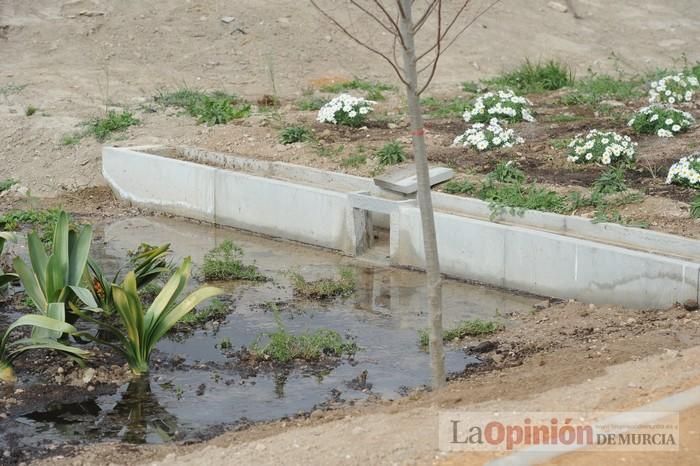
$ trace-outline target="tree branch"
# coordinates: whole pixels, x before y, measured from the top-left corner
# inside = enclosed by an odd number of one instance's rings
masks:
[[[352,34],[340,23],[317,4],[315,0],[310,0],[311,4],[326,18],[337,27],[347,36],[362,47],[384,59],[394,70],[398,78],[405,85],[409,85],[400,69],[390,58],[380,51],[357,38]]]
[[[442,10],[442,0],[437,0],[437,32],[436,37],[437,45],[436,54],[430,74],[427,79],[424,85],[420,89],[417,93],[418,97],[425,91],[433,79],[436,71],[438,62],[441,55],[441,46]]]

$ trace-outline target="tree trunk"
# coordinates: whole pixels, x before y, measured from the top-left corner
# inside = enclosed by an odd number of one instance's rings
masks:
[[[403,51],[403,67],[407,83],[406,90],[411,127],[417,178],[418,196],[418,204],[420,209],[425,256],[425,265],[427,281],[427,298],[430,316],[430,341],[429,345],[431,360],[433,388],[439,388],[445,384],[445,377],[442,316],[442,288],[432,199],[422,114],[418,93],[418,81],[415,48],[411,10],[412,0],[399,0],[404,14],[400,16],[400,28],[405,47]]]

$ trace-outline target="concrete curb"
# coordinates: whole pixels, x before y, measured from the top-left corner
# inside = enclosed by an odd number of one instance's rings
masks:
[[[389,193],[377,187],[370,179],[277,162],[271,162],[193,149],[169,150],[161,147],[117,148],[103,148],[103,175],[117,195],[140,205],[175,214],[340,251],[354,257],[373,247],[373,225],[390,229],[389,260],[391,265],[423,268],[424,259],[419,210],[412,198]],[[700,241],[670,235],[609,224],[595,225],[586,219],[538,212],[527,212],[521,217],[504,217],[505,223],[489,222],[486,204],[478,200],[434,193],[440,259],[444,273],[450,276],[543,295],[578,299],[588,302],[648,308],[661,307],[700,297]]]

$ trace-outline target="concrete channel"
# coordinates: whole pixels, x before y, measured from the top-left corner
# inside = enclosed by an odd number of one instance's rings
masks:
[[[162,146],[103,147],[103,176],[117,196],[138,205],[186,217],[339,251],[350,256],[384,257],[389,265],[422,269],[424,262],[419,210],[414,198],[379,188],[371,179],[279,162],[264,161],[192,148],[174,148]],[[434,192],[433,198],[442,271],[449,276],[542,295],[574,299],[599,304],[614,304],[644,308],[665,307],[677,302],[700,298],[700,241],[663,233],[611,224],[594,224],[582,217],[527,211],[521,216],[505,213],[493,219],[488,204],[479,200]],[[379,229],[388,230],[388,241],[374,241]]]

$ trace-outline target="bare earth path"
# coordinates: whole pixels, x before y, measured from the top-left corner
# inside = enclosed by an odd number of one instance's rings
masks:
[[[393,82],[391,71],[324,22],[308,2],[289,0],[160,0],[156,2],[89,0],[3,0],[0,7],[0,179],[15,177],[35,195],[46,196],[87,186],[104,184],[100,174],[99,143],[89,138],[74,146],[62,146],[61,137],[75,130],[78,123],[102,113],[108,104],[132,109],[144,124],[125,133],[119,144],[170,142],[186,143],[211,131],[187,118],[144,111],[140,107],[160,89],[185,85],[234,92],[254,98],[274,90],[284,98],[298,96],[313,80],[326,76],[356,76]],[[700,12],[694,0],[620,0],[613,3],[601,0],[576,0],[581,21],[547,6],[548,0],[506,0],[476,22],[442,60],[434,90],[458,94],[460,82],[487,76],[519,64],[524,58],[539,59],[559,58],[572,65],[578,74],[585,74],[587,69],[613,71],[617,66],[632,72],[671,65],[684,53],[691,62],[699,59]],[[243,126],[231,138],[248,138],[248,130]],[[40,109],[31,119],[24,114],[29,105]],[[474,0],[474,12],[487,2]],[[228,16],[236,19],[227,25],[219,18]]]

